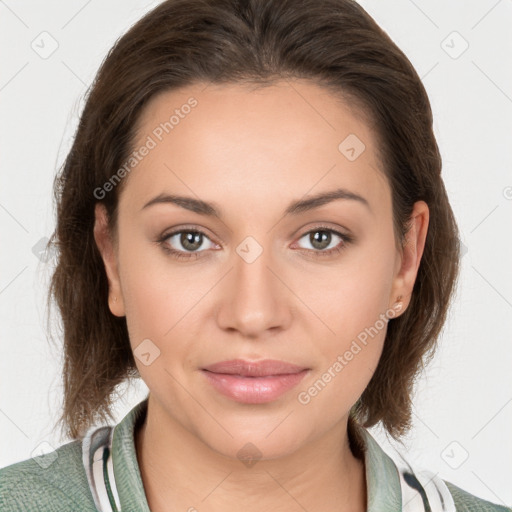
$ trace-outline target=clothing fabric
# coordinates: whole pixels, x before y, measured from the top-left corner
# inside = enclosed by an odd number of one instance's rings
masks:
[[[134,435],[136,425],[144,419],[147,409],[147,399],[138,404],[113,428],[104,427],[90,431],[84,440],[76,440],[62,446],[53,452],[17,463],[0,470],[0,512],[24,511],[31,512],[97,511],[95,502],[101,494],[103,501],[112,503],[113,509],[125,512],[150,512],[146,498],[137,460]],[[512,512],[512,508],[494,504],[476,497],[428,472],[415,472],[406,464],[401,465],[388,456],[366,429],[358,427],[358,442],[364,458],[367,489],[367,512],[407,512],[443,510],[461,512]],[[96,454],[96,463],[89,459],[89,453]]]

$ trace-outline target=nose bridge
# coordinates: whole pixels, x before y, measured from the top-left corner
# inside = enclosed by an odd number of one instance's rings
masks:
[[[270,282],[275,279],[269,268],[272,264],[273,259],[270,248],[268,244],[264,247],[257,242],[252,237],[248,237],[236,249],[237,254],[234,258],[235,271],[234,276],[236,280],[236,285],[237,292],[243,296],[247,295],[256,298],[261,295],[259,298],[265,298],[262,296],[270,294],[273,284]]]
[[[234,328],[246,335],[256,336],[268,329],[283,326],[288,320],[285,294],[286,290],[282,283],[275,277],[276,265],[269,242],[261,243],[251,236],[247,236],[237,247],[233,255],[233,270],[230,274],[230,278],[219,316],[219,322],[225,328]]]

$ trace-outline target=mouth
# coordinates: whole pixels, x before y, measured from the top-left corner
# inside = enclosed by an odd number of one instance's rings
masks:
[[[255,404],[272,402],[298,384],[311,369],[283,361],[273,360],[266,360],[254,362],[237,359],[213,364],[201,369],[207,380],[219,393],[238,402]]]

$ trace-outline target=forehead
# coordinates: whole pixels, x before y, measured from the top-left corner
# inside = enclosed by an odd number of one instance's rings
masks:
[[[283,192],[293,198],[339,186],[343,186],[374,201],[387,200],[382,196],[388,187],[377,153],[376,138],[365,117],[350,101],[308,81],[301,80],[257,88],[244,84],[196,84],[175,90],[163,92],[151,99],[139,118],[133,148],[151,147],[129,175],[132,200],[141,201],[162,192],[162,187],[167,187],[169,192],[177,189],[203,197],[215,193],[221,203],[225,196],[246,195],[245,200],[258,202],[262,197],[279,199]]]

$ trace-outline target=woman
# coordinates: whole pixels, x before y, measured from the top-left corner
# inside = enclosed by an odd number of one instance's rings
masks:
[[[150,12],[119,40],[102,65],[88,97],[74,143],[56,183],[58,218],[54,239],[60,254],[50,291],[62,314],[65,346],[63,422],[74,441],[49,454],[2,469],[1,510],[94,510],[283,511],[510,510],[477,498],[430,473],[399,465],[385,454],[366,429],[380,422],[396,440],[410,427],[412,386],[424,359],[431,352],[443,324],[457,276],[459,252],[457,228],[440,174],[441,160],[432,129],[432,115],[427,95],[411,63],[359,5],[348,0],[242,1],[169,0]],[[96,426],[107,419],[117,384],[140,375],[151,392],[114,428]]]

